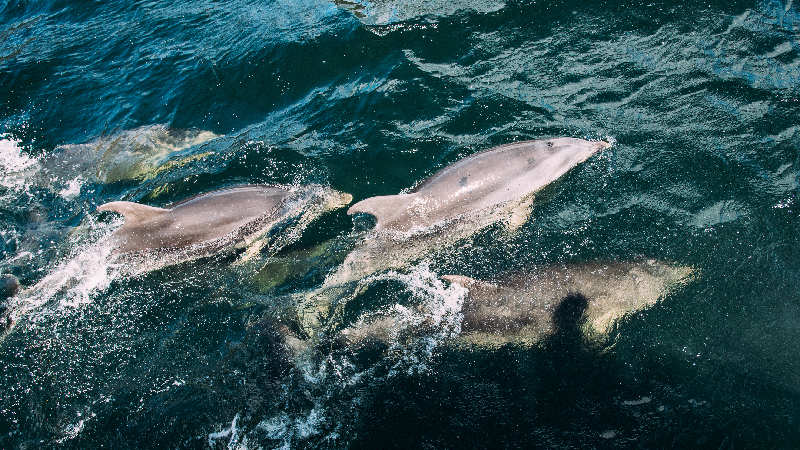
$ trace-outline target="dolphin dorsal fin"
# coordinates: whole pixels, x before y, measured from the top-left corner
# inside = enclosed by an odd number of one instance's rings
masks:
[[[411,201],[415,198],[416,194],[399,194],[394,195],[371,197],[363,200],[353,205],[348,209],[347,214],[352,215],[358,213],[366,213],[376,217],[376,228],[381,228],[391,221],[391,219],[407,209]]]
[[[117,201],[104,204],[97,208],[98,211],[112,211],[124,215],[126,226],[139,224],[147,221],[157,216],[167,212],[170,210],[126,201]]]

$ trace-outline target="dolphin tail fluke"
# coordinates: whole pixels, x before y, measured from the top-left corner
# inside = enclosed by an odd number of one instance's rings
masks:
[[[414,198],[415,194],[401,194],[395,195],[371,197],[361,201],[351,206],[348,210],[348,215],[352,215],[358,213],[366,213],[376,217],[376,227],[380,227],[382,223],[386,223],[394,216],[401,211],[407,210],[409,202]]]
[[[147,221],[157,216],[169,211],[166,209],[125,201],[116,201],[104,204],[97,208],[98,211],[112,211],[123,215],[125,219],[125,225],[133,225]]]

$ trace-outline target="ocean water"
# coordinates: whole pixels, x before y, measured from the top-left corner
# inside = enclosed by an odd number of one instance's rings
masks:
[[[8,303],[17,323],[0,339],[0,448],[384,448],[561,447],[794,448],[800,438],[800,6],[791,0],[642,2],[387,0],[155,1],[7,0],[0,5],[0,270],[16,275],[27,289]],[[530,220],[512,237],[493,227],[419,262],[367,278],[334,327],[344,328],[377,311],[401,311],[410,323],[433,323],[430,330],[385,346],[351,349],[323,339],[298,359],[291,356],[276,308],[320,285],[369,226],[340,210],[322,216],[293,244],[262,266],[235,265],[231,256],[198,260],[131,278],[109,260],[106,238],[122,221],[94,210],[104,202],[125,199],[161,207],[196,194],[241,183],[322,184],[361,198],[402,192],[461,157],[507,142],[558,136],[610,140],[615,146],[569,172],[536,201]],[[509,345],[488,349],[450,346],[464,293],[438,277],[451,272],[485,279],[537,265],[645,258],[694,267],[696,278],[652,306],[625,316],[599,345],[553,340],[535,346]]]

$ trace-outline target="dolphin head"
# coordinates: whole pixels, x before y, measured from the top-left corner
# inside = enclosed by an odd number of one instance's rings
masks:
[[[540,189],[556,180],[595,154],[611,146],[607,141],[591,141],[575,138],[553,138],[544,140],[523,142],[512,148],[514,152],[513,157],[502,157],[502,163],[508,166],[510,160],[515,167],[519,167],[521,172],[516,178],[508,177],[514,185],[512,190],[517,191],[525,190],[534,191]]]

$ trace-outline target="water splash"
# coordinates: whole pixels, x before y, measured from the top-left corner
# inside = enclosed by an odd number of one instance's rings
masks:
[[[410,307],[399,304],[390,305],[387,311],[364,314],[351,330],[364,326],[377,317],[389,315],[394,323],[390,330],[391,335],[389,352],[398,356],[389,373],[389,377],[401,372],[412,374],[427,370],[429,361],[438,346],[444,341],[460,334],[463,317],[462,307],[468,290],[456,284],[446,285],[426,262],[415,266],[407,273],[393,271],[367,278],[361,283],[369,284],[379,281],[398,281],[409,294],[414,305]]]
[[[217,432],[208,433],[208,446],[214,448],[217,441],[227,438],[228,440],[226,448],[231,449],[248,449],[246,437],[240,435],[240,431],[237,424],[240,419],[240,415],[236,414],[229,427]]]
[[[341,439],[350,422],[356,419],[355,414],[345,420],[330,421],[340,416],[340,409],[356,411],[365,385],[371,386],[382,379],[427,371],[431,360],[440,344],[459,334],[463,318],[461,311],[468,290],[458,285],[446,285],[426,262],[413,267],[406,273],[392,271],[366,278],[360,282],[355,291],[360,292],[376,282],[386,281],[398,283],[403,287],[397,292],[410,295],[410,302],[415,306],[404,306],[407,302],[399,299],[379,312],[366,313],[349,329],[355,329],[381,316],[392,316],[390,347],[385,352],[386,358],[366,366],[354,359],[351,351],[329,353],[324,347],[316,357],[307,355],[294,360],[296,373],[303,389],[284,385],[286,397],[300,395],[312,402],[300,411],[281,411],[242,431],[240,421],[235,418],[231,427],[209,435],[209,442],[212,446],[222,439],[227,439],[227,448],[245,448],[248,442],[275,442],[275,448],[293,448],[307,442],[322,443],[335,446]]]
[[[12,324],[17,322],[24,317],[34,323],[43,315],[53,314],[65,308],[74,308],[91,302],[95,293],[105,290],[122,272],[122,266],[108,262],[113,248],[110,238],[112,230],[121,225],[121,220],[107,224],[97,223],[90,218],[86,228],[85,244],[79,243],[70,255],[52,271],[33,286],[25,290],[10,300],[8,316]],[[44,307],[57,297],[58,303],[48,308]]]
[[[39,164],[36,159],[25,154],[20,146],[20,142],[4,135],[0,135],[0,171],[4,174],[0,178],[0,186],[12,192],[8,195],[13,196],[27,190],[30,185],[31,177],[40,169]]]

